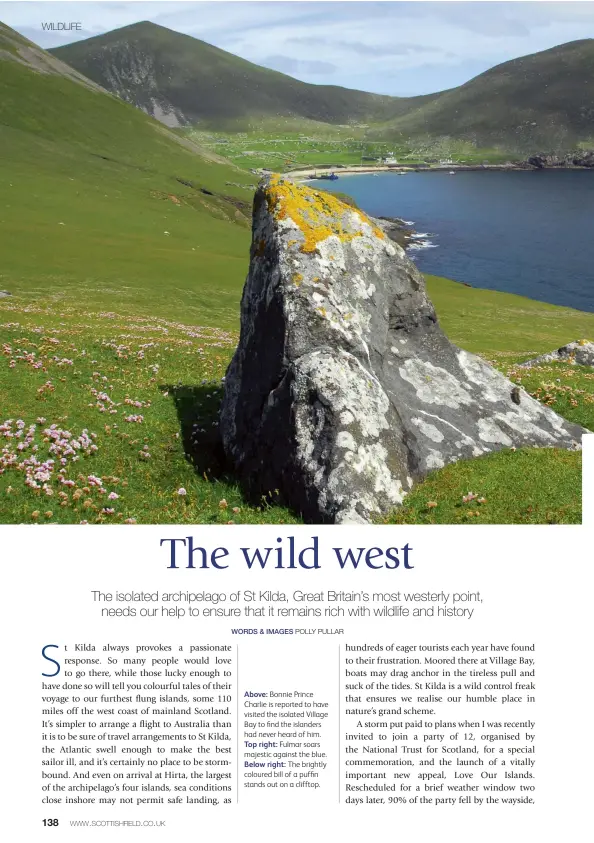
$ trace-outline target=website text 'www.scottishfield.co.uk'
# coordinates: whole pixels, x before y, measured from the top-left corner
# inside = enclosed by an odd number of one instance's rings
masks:
[[[164,820],[81,820],[71,820],[69,824],[76,827],[164,827],[166,824]]]

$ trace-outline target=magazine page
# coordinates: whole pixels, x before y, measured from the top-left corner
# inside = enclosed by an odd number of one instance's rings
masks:
[[[590,645],[594,492],[594,182],[594,103],[591,89],[594,3],[438,2],[25,2],[0,2],[0,526],[6,667],[1,703],[5,754],[1,788],[8,840],[92,841],[107,832],[134,840],[203,835],[224,840],[355,841],[392,834],[459,842],[583,839],[592,782]]]

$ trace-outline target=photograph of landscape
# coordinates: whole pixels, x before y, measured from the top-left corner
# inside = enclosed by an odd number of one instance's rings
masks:
[[[594,2],[0,2],[0,524],[581,524],[581,439],[594,425]]]

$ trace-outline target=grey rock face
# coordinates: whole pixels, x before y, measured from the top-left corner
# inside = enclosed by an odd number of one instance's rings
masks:
[[[258,495],[278,489],[285,500],[311,522],[363,522],[400,504],[417,479],[446,464],[506,447],[535,446],[579,447],[582,431],[527,395],[478,357],[457,348],[444,336],[425,290],[424,279],[400,247],[390,241],[371,219],[325,194],[274,175],[262,181],[255,196],[251,264],[241,303],[241,333],[239,345],[227,372],[221,418],[222,445],[244,484]]]
[[[569,167],[590,168],[594,167],[594,151],[591,150],[570,153],[564,156],[560,156],[553,154],[542,154],[531,156],[526,162],[529,166],[540,169],[559,167],[565,168]]]
[[[529,368],[543,363],[554,362],[563,362],[576,365],[594,366],[594,342],[584,340],[580,340],[568,344],[558,349],[522,363],[520,367]]]

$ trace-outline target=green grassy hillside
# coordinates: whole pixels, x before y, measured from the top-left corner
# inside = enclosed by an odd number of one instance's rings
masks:
[[[7,50],[0,55],[0,223],[7,248],[3,248],[0,287],[32,300],[50,295],[56,300],[76,286],[90,304],[104,309],[115,297],[122,312],[157,312],[160,306],[176,316],[198,315],[207,300],[213,308],[210,291],[216,287],[217,324],[235,325],[237,292],[244,273],[253,192],[244,173],[188,141],[179,138],[156,121],[113,96],[74,81],[54,58],[57,68],[51,73],[39,73],[33,64],[10,58]],[[30,59],[30,46],[21,38],[20,47]],[[189,291],[186,300],[178,299],[177,290]]]
[[[0,30],[0,217],[3,244],[0,271],[0,407],[0,522],[124,520],[124,516],[142,521],[219,520],[225,517],[224,494],[235,504],[240,493],[227,484],[224,492],[210,478],[214,462],[189,461],[187,437],[198,405],[208,405],[202,413],[205,442],[212,440],[211,401],[220,394],[220,379],[235,341],[239,298],[249,250],[252,187],[239,187],[246,174],[174,135],[150,117],[73,75],[72,71],[5,27]],[[67,474],[33,490],[22,461],[31,457],[52,458],[50,425],[81,448]],[[269,503],[253,510],[253,520],[283,520]],[[87,476],[103,477],[102,492]],[[191,493],[187,498],[177,493],[185,483]],[[16,464],[10,463],[10,453],[20,456]]]
[[[493,146],[520,152],[554,149],[572,149],[582,144],[594,146],[594,38],[573,42],[499,65],[457,88],[442,93],[431,101],[414,107],[383,127],[377,134],[387,137],[434,137],[445,136],[470,141],[480,147]]]

